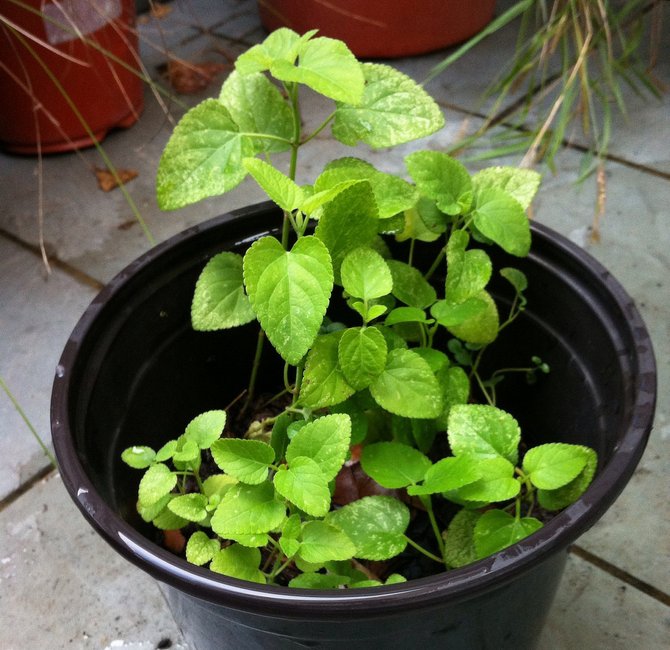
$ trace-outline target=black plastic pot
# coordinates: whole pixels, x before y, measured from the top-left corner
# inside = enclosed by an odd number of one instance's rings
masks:
[[[262,586],[227,578],[189,564],[157,545],[133,510],[139,474],[120,463],[120,451],[131,444],[155,444],[178,435],[190,419],[205,409],[221,408],[245,386],[256,334],[255,324],[221,333],[197,333],[190,328],[190,302],[196,277],[209,257],[223,249],[242,251],[255,239],[278,225],[281,214],[268,203],[222,216],[180,234],[151,251],[122,271],[92,303],[70,336],[58,367],[52,397],[52,434],[64,484],[88,521],[119,553],[158,579],[184,636],[194,649],[225,648],[343,647],[352,648],[533,648],[560,579],[569,544],[595,523],[618,496],[636,467],[650,431],[655,407],[656,371],[650,338],[631,299],[605,269],[566,239],[535,223],[533,253],[526,260],[508,259],[500,252],[495,263],[514,264],[530,275],[529,308],[488,356],[493,366],[517,365],[536,353],[551,365],[552,373],[531,387],[505,380],[499,394],[501,404],[517,416],[530,444],[551,440],[587,444],[598,450],[601,467],[586,494],[532,536],[494,556],[458,570],[387,587],[344,591],[312,591]],[[505,287],[492,286],[501,303],[506,301]]]

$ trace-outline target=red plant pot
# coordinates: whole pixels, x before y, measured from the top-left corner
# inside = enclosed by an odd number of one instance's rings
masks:
[[[134,30],[135,0],[111,0],[101,3],[90,0],[63,0],[53,3],[48,0],[25,0],[22,7],[10,2],[4,2],[0,22],[0,96],[3,100],[0,106],[0,145],[11,152],[25,154],[59,152],[90,146],[104,137],[113,127],[127,127],[136,122],[143,107],[142,81],[127,66],[137,69],[137,34]]]
[[[420,54],[439,49],[461,42],[478,32],[492,20],[495,7],[495,0],[401,0],[391,2],[384,0],[270,0],[258,0],[260,19],[269,31],[285,26],[302,33],[311,29],[318,29],[321,35],[344,40],[356,56],[370,58],[389,58]]]

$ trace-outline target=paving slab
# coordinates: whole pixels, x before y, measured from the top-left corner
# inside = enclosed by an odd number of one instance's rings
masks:
[[[6,650],[52,649],[103,650],[121,648],[141,650],[169,647],[175,650],[187,650],[155,581],[116,554],[85,521],[68,496],[58,474],[54,472],[0,513],[0,537],[2,541],[0,555],[0,647]]]
[[[49,410],[51,385],[62,347],[80,315],[96,293],[92,287],[83,285],[56,268],[47,279],[41,258],[0,235],[0,374],[43,440],[50,446],[50,429]],[[4,392],[0,389],[0,501],[50,463],[21,417]]]

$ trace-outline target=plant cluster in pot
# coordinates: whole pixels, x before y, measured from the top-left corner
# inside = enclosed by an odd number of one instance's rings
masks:
[[[52,431],[64,483],[87,519],[117,551],[157,578],[184,636],[194,648],[340,647],[533,647],[565,565],[568,545],[602,515],[629,479],[646,443],[654,411],[655,367],[648,335],[630,298],[600,265],[549,229],[529,223],[525,211],[540,182],[534,171],[497,167],[470,175],[459,162],[437,151],[417,151],[404,158],[411,182],[350,156],[329,162],[310,186],[295,183],[299,149],[328,126],[340,143],[385,148],[425,136],[443,126],[441,110],[419,85],[387,65],[361,64],[340,41],[281,29],[239,57],[218,98],[206,100],[182,117],[165,149],[158,171],[159,203],[168,210],[234,189],[249,173],[273,200],[194,227],[146,254],[113,280],[82,317],[63,352],[53,390]],[[333,112],[312,133],[302,133],[300,87],[334,100]],[[275,154],[289,151],[288,174],[269,164]]]

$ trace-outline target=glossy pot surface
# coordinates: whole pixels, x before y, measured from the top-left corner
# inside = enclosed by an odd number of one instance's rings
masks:
[[[568,545],[598,520],[627,483],[644,449],[654,416],[656,372],[650,338],[631,299],[603,267],[576,246],[539,224],[533,224],[532,254],[522,261],[493,251],[494,265],[516,265],[529,276],[528,309],[487,353],[492,368],[514,366],[538,354],[553,370],[533,386],[507,378],[500,387],[498,402],[517,417],[529,444],[558,441],[591,445],[599,453],[600,465],[595,479],[583,497],[530,537],[493,556],[463,568],[393,586],[370,589],[311,591],[257,585],[228,578],[189,564],[151,541],[152,531],[138,519],[134,507],[140,473],[123,465],[119,452],[132,444],[159,445],[179,435],[192,417],[205,410],[224,407],[245,386],[256,337],[256,325],[214,333],[194,332],[190,326],[190,303],[195,282],[207,259],[224,249],[243,252],[255,239],[276,229],[282,215],[268,203],[229,213],[186,231],[150,251],[119,274],[90,305],[68,341],[57,370],[52,397],[52,434],[65,486],[87,519],[118,552],[162,582],[176,619],[196,648],[329,647],[339,641],[354,647],[403,647],[532,648],[558,583]],[[503,282],[493,282],[492,291],[502,308],[512,298]],[[427,268],[438,250],[436,245],[424,259]]]

